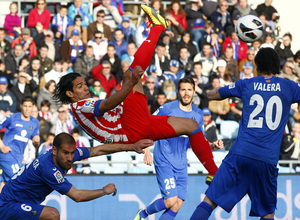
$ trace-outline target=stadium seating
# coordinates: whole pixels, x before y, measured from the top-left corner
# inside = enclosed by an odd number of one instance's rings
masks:
[[[112,154],[111,155],[111,166],[115,168],[118,168],[124,172],[129,172],[131,164],[132,164],[132,158],[130,154],[126,152],[120,152]]]

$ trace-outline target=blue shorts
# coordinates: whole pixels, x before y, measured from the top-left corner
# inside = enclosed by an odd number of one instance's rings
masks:
[[[1,154],[0,163],[1,166],[3,171],[1,178],[1,181],[5,181],[7,182],[14,174],[18,172],[19,168],[20,168],[23,166],[22,161],[23,157],[18,157],[14,155],[10,155],[13,153],[12,152],[10,152],[6,154]]]
[[[13,220],[11,219],[18,220],[38,220],[39,217],[44,207],[43,205],[39,205],[25,202],[23,203],[11,201],[7,202],[3,201],[0,198],[0,219],[3,220]]]
[[[243,156],[232,154],[229,153],[223,161],[216,174],[210,186],[206,192],[206,196],[229,213],[235,205],[247,194],[248,194],[251,201],[251,205],[250,216],[256,216],[260,217],[275,212],[277,199],[277,184],[278,168],[274,165],[268,163]]]
[[[173,170],[172,167],[168,166],[155,166],[156,174],[157,181],[163,198],[165,199],[173,197],[178,196],[179,199],[185,200],[187,189],[188,179],[187,168],[182,170],[178,171]]]

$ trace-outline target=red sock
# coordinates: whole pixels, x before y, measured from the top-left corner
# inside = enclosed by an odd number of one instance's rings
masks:
[[[192,149],[195,154],[204,166],[209,173],[209,175],[215,175],[215,174],[218,169],[213,159],[213,155],[209,143],[205,138],[201,130],[199,132],[192,134],[189,138]]]
[[[157,26],[152,27],[150,31],[149,35],[145,41],[143,42],[134,55],[134,60],[130,67],[133,70],[135,66],[141,66],[144,71],[146,70],[150,63],[155,49],[159,38],[164,28],[164,27],[160,25],[155,25]]]

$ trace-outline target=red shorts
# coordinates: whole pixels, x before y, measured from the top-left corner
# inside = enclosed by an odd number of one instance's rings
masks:
[[[177,135],[174,129],[167,121],[169,116],[160,116],[150,115],[147,104],[147,98],[144,94],[137,92],[131,92],[124,101],[122,105],[123,107],[123,112],[121,115],[121,122],[123,130],[123,133],[127,135],[129,142],[133,143],[141,139],[150,139],[154,140],[165,139],[170,138],[178,136]]]

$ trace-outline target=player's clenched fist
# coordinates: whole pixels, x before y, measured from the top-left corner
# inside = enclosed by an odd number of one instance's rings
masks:
[[[110,195],[108,194],[114,193],[111,195],[115,196],[117,192],[117,187],[116,189],[115,184],[111,183],[109,184],[102,188],[102,189],[106,195]]]

